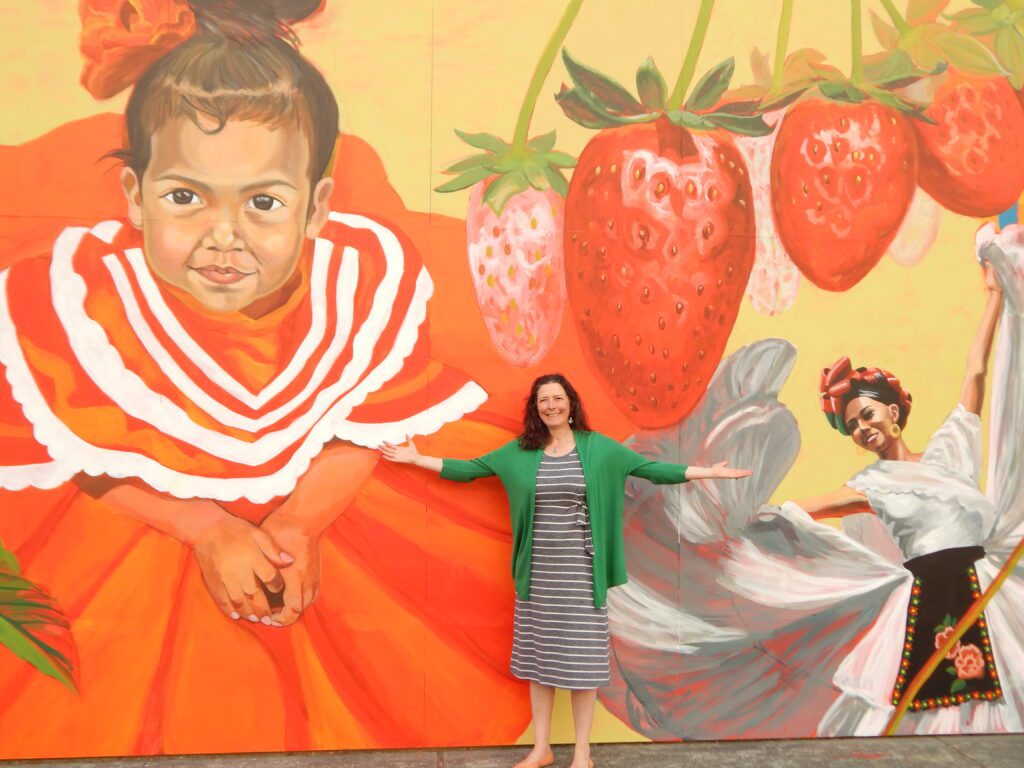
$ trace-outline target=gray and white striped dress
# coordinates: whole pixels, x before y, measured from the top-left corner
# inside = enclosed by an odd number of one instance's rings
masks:
[[[608,622],[607,607],[595,608],[593,600],[593,549],[589,516],[586,505],[584,476],[576,449],[562,457],[543,456],[537,475],[532,554],[530,600],[516,599],[511,670],[516,677],[566,689],[593,689],[609,684]]]

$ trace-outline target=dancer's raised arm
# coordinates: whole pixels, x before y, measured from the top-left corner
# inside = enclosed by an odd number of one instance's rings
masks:
[[[1002,308],[1002,292],[992,267],[985,264],[985,284],[987,299],[980,323],[967,358],[967,367],[959,401],[967,411],[980,415],[984,397],[987,368],[997,324]]]

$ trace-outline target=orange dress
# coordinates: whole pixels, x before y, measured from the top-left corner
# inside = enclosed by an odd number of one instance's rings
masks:
[[[0,648],[0,758],[499,744],[516,740],[529,721],[528,691],[506,671],[511,646],[512,584],[507,572],[511,537],[500,486],[455,487],[412,468],[381,464],[321,540],[321,596],[294,626],[282,630],[229,620],[215,608],[189,548],[80,492],[72,479],[77,473],[138,478],[155,490],[185,498],[214,498],[235,514],[257,523],[289,494],[326,443],[339,439],[366,446],[426,433],[420,449],[436,454],[474,456],[511,437],[515,424],[484,405],[486,394],[466,373],[497,383],[505,370],[475,327],[462,333],[463,360],[437,362],[425,321],[433,286],[465,269],[464,260],[427,272],[417,253],[430,250],[440,231],[446,247],[461,248],[452,225],[405,211],[367,145],[345,136],[338,159],[339,188],[329,226],[301,259],[301,284],[284,305],[261,319],[206,313],[190,296],[158,282],[145,265],[138,232],[115,219],[122,207],[114,176],[93,163],[117,142],[121,118],[102,116],[66,126],[22,147],[0,149],[0,164],[8,177],[0,203],[0,356],[6,376],[0,393],[0,540],[16,554],[27,577],[49,589],[68,617],[79,658],[77,695]]]

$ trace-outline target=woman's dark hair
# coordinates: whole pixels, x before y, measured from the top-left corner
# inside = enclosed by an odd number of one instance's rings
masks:
[[[844,396],[842,402],[843,412],[850,401],[859,397],[866,397],[885,405],[896,405],[899,413],[896,422],[902,430],[906,427],[909,413],[910,393],[898,391],[881,376],[851,381],[849,393]],[[862,372],[866,370],[862,368],[857,371]]]
[[[126,108],[126,147],[112,154],[121,159],[141,178],[150,160],[152,134],[169,119],[184,116],[209,133],[217,133],[231,119],[276,126],[294,122],[307,134],[310,145],[310,174],[313,187],[328,171],[338,132],[338,105],[328,85],[318,70],[297,51],[298,39],[290,26],[317,11],[323,0],[188,0],[196,16],[197,33],[155,62],[135,85]],[[201,118],[214,124],[211,129],[200,123]]]
[[[526,450],[534,450],[542,448],[546,445],[549,437],[549,430],[540,417],[537,405],[538,392],[543,385],[555,383],[560,384],[568,397],[570,405],[569,414],[572,430],[587,432],[591,431],[584,407],[578,393],[568,380],[561,373],[552,373],[538,377],[532,384],[530,392],[525,402],[523,432],[518,438],[519,446]]]

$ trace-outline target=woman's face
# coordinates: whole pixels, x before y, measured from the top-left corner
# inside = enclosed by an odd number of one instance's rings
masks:
[[[899,412],[898,406],[884,404],[867,396],[860,396],[849,401],[846,406],[844,415],[846,428],[852,439],[858,446],[879,454],[897,440],[891,436],[892,426],[897,423]]]
[[[273,128],[250,122],[230,121],[217,133],[207,133],[183,116],[162,125],[151,138],[151,160],[141,180],[127,168],[122,177],[132,223],[143,231],[145,256],[153,272],[163,281],[186,291],[213,312],[241,311],[259,300],[271,305],[295,273],[305,240],[315,238],[327,220],[332,181],[320,180],[311,196],[309,172],[309,142],[299,126],[292,124]]]
[[[562,385],[556,382],[543,384],[538,390],[536,404],[541,419],[549,430],[560,428],[568,424],[568,420],[571,408],[569,399]]]

